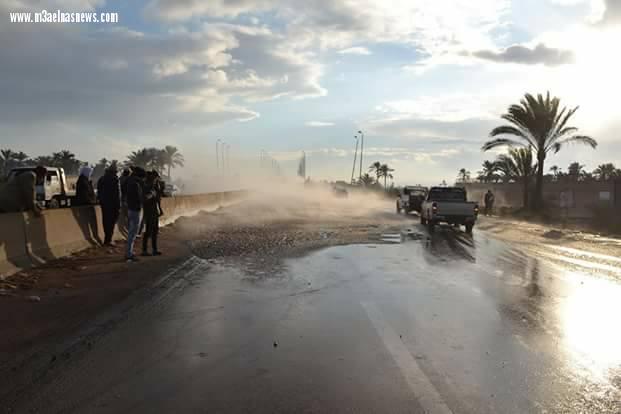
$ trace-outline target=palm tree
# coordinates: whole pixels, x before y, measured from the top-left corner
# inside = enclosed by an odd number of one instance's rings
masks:
[[[2,166],[3,176],[9,175],[8,174],[9,170],[14,159],[13,157],[15,153],[10,149],[4,149],[0,150],[0,158]]]
[[[390,173],[394,171],[395,170],[391,168],[386,164],[381,164],[379,168],[378,178],[381,177],[385,178],[384,179],[384,186],[386,190],[387,188],[387,178],[393,179],[393,175]]]
[[[382,164],[378,161],[375,162],[369,166],[369,172],[374,171],[376,176],[376,178],[378,181],[381,176],[381,171],[380,171]]]
[[[68,150],[63,150],[52,154],[54,161],[52,166],[63,168],[67,174],[77,174],[78,171],[83,162],[75,158],[75,154]]]
[[[37,165],[44,166],[53,166],[54,162],[54,158],[51,156],[38,156],[32,159],[32,163]]]
[[[96,182],[98,178],[104,175],[105,171],[108,167],[109,166],[109,162],[105,157],[101,159],[95,164],[95,165],[92,172],[92,176],[93,182]]]
[[[585,166],[581,164],[578,162],[572,162],[568,167],[568,171],[567,176],[573,181],[581,181],[586,177],[586,173],[584,169]]]
[[[178,150],[176,147],[167,145],[163,150],[163,155],[162,153],[164,163],[167,168],[167,174],[169,181],[171,176],[171,168],[180,167],[184,167],[184,158],[182,154]]]
[[[523,184],[523,208],[529,208],[529,185],[531,177],[536,173],[536,165],[533,165],[533,155],[530,148],[511,148],[508,154],[499,155],[497,159],[498,165],[502,165],[503,171],[511,178],[518,180],[522,180]]]
[[[17,153],[13,153],[13,158],[16,162],[19,167],[23,166],[25,163],[29,158],[29,156],[25,153],[21,151]]]
[[[598,180],[603,181],[609,180],[612,178],[621,177],[621,170],[616,168],[613,163],[606,163],[598,166],[592,173]]]
[[[149,164],[150,164],[152,159],[152,155],[148,149],[144,148],[139,150],[135,151],[128,155],[127,161],[130,165],[143,168],[143,169],[147,169]]]
[[[562,172],[560,168],[556,165],[553,166],[549,168],[551,169],[549,169],[552,173],[553,178],[556,180],[562,175]]]
[[[367,173],[365,173],[360,177],[359,182],[364,186],[370,186],[374,184],[375,184],[376,180],[371,176]]]
[[[538,209],[543,207],[543,180],[545,159],[550,151],[557,153],[567,144],[574,143],[586,144],[593,148],[597,146],[597,141],[588,136],[577,134],[578,128],[567,126],[568,121],[577,111],[578,107],[569,110],[565,107],[560,108],[560,99],[556,97],[551,99],[548,91],[545,97],[540,94],[536,98],[530,94],[525,94],[519,105],[511,105],[508,109],[507,113],[502,115],[502,119],[508,121],[510,125],[499,126],[490,132],[490,137],[511,136],[515,138],[496,138],[484,143],[481,150],[485,151],[502,146],[514,146],[530,148],[536,156],[537,167],[534,206]]]
[[[458,183],[466,183],[470,181],[470,171],[466,170],[465,168],[461,168],[459,171],[458,177],[457,180]]]
[[[496,174],[498,170],[498,165],[494,162],[487,160],[482,163],[482,170],[478,172],[477,180],[483,183],[488,183],[496,181],[500,177]]]

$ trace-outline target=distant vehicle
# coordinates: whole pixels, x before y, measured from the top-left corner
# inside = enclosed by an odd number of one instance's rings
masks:
[[[37,202],[41,207],[50,208],[58,208],[62,206],[67,207],[71,205],[71,200],[75,195],[75,180],[66,176],[63,168],[51,167],[44,167],[48,170],[44,184],[37,186]],[[10,179],[25,172],[34,172],[36,167],[31,166],[29,167],[21,167],[12,169],[9,173],[8,178]]]
[[[427,225],[431,233],[434,229],[435,225],[441,222],[447,223],[451,225],[464,225],[467,233],[471,233],[476,221],[479,210],[477,203],[467,201],[467,194],[465,189],[460,187],[432,187],[429,191],[425,201],[423,202],[420,216],[421,224]]]
[[[346,189],[338,186],[334,186],[336,187],[333,187],[333,194],[338,198],[346,198],[348,197],[348,193]]]
[[[427,188],[420,186],[405,186],[400,190],[399,197],[396,202],[396,209],[397,213],[405,212],[406,214],[415,211],[420,213],[422,204],[427,194]]]
[[[176,185],[167,183],[164,188],[163,195],[162,193],[163,197],[173,197],[179,195],[179,189]]]

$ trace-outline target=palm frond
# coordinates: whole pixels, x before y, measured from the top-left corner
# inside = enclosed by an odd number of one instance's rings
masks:
[[[485,143],[482,147],[482,151],[487,151],[498,147],[505,146],[524,146],[524,143],[516,140],[505,138],[496,138]]]
[[[569,137],[556,142],[552,146],[553,151],[557,154],[563,146],[567,144],[574,143],[578,143],[582,144],[587,145],[595,149],[598,145],[596,140],[588,136],[578,135],[573,136]]]

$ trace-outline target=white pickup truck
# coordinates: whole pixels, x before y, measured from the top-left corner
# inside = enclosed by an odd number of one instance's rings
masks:
[[[425,200],[422,205],[420,216],[421,224],[427,225],[431,233],[434,229],[435,225],[441,222],[447,223],[451,225],[465,225],[466,233],[471,233],[477,218],[479,210],[477,203],[467,201],[466,189],[459,187],[432,187],[429,191]]]
[[[66,176],[63,168],[51,167],[46,167],[47,171],[46,178],[43,185],[38,185],[36,189],[37,193],[37,202],[41,207],[50,208],[58,208],[62,206],[67,207],[71,205],[71,199],[75,194],[75,179]],[[25,172],[34,172],[35,167],[19,167],[11,170],[9,174],[8,178],[19,175]]]

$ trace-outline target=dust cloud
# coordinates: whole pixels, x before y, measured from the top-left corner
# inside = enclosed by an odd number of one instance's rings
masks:
[[[394,200],[372,192],[349,188],[347,194],[335,192],[329,184],[306,185],[300,180],[275,178],[266,181],[245,182],[244,186],[249,192],[249,196],[232,205],[210,212],[202,212],[195,216],[180,218],[174,225],[175,234],[188,242],[197,256],[209,259],[223,257],[257,255],[263,258],[277,257],[288,254],[331,245],[368,242],[371,237],[378,238],[382,230],[403,221],[394,211]]]

